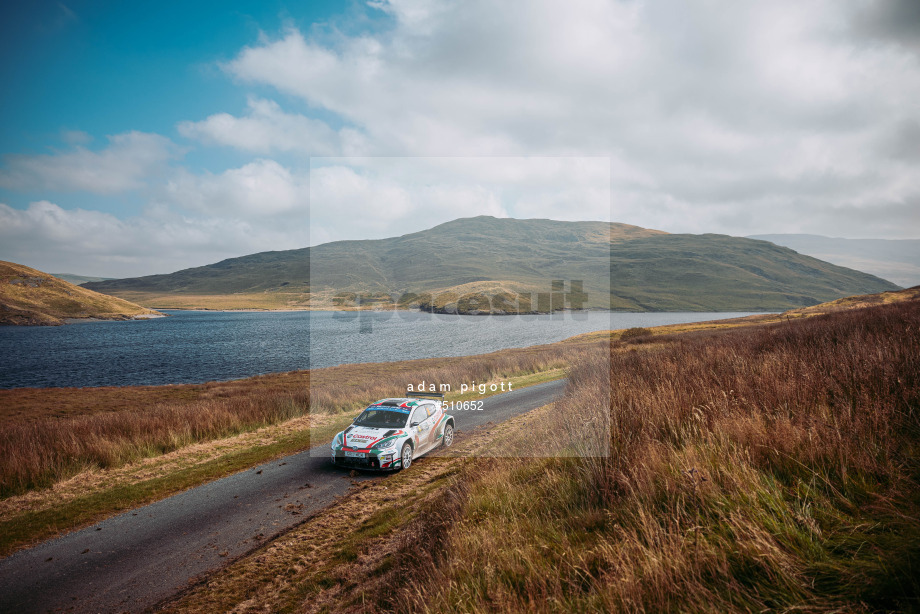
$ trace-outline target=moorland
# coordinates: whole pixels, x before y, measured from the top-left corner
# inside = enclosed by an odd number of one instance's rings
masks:
[[[913,571],[920,555],[920,480],[916,460],[920,431],[920,287],[911,290],[853,297],[814,307],[727,321],[587,334],[559,343],[474,357],[345,366],[200,385],[99,389],[31,389],[0,391],[3,552],[305,447],[329,438],[367,402],[415,381],[515,380],[520,385],[568,376],[565,398],[503,425],[459,439],[455,455],[426,458],[393,479],[367,483],[344,500],[178,596],[171,608],[183,611],[229,609],[247,599],[264,609],[358,609],[365,603],[392,610],[579,610],[640,609],[748,611],[752,609],[857,610],[911,609],[919,590]],[[510,459],[482,452],[507,449]]]
[[[423,231],[386,239],[337,241],[303,249],[259,253],[167,274],[89,283],[85,287],[150,307],[190,309],[318,309],[414,307],[441,312],[547,312],[561,306],[540,301],[540,294],[578,291],[580,307],[626,311],[776,311],[817,304],[846,296],[898,289],[894,284],[871,275],[818,260],[768,242],[716,234],[676,234],[607,222],[566,222],[536,219],[503,219],[481,216],[454,220]]]

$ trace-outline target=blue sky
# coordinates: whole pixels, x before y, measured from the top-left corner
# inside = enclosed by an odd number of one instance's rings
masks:
[[[736,235],[799,232],[851,237],[920,238],[920,11],[912,0],[829,0],[752,3],[663,0],[518,1],[384,0],[365,2],[38,2],[5,2],[0,9],[0,118],[0,257],[48,271],[119,277],[170,271],[264,250],[294,248],[331,239],[390,237],[465,215],[605,219],[675,232],[718,232]]]
[[[5,58],[0,70],[6,91],[0,109],[10,121],[0,137],[0,146],[6,152],[42,152],[59,137],[62,130],[79,130],[94,135],[113,134],[130,129],[175,135],[175,123],[193,117],[199,117],[245,105],[247,92],[235,86],[217,66],[231,59],[245,46],[255,43],[262,32],[277,33],[286,28],[310,29],[344,25],[344,15],[354,14],[356,5],[339,2],[286,3],[269,1],[231,2],[220,1],[102,2],[37,1],[4,3],[0,31],[0,48]],[[366,29],[371,22],[360,20]]]
[[[6,123],[0,135],[0,152],[9,155],[38,155],[66,151],[77,145],[96,150],[105,147],[107,136],[133,131],[163,135],[178,143],[184,168],[216,172],[247,160],[246,154],[213,148],[188,147],[176,130],[178,122],[231,109],[245,109],[248,96],[261,94],[270,89],[253,85],[241,89],[219,69],[219,64],[229,60],[242,48],[257,41],[262,32],[280,32],[284,27],[306,30],[332,25],[332,21],[353,13],[358,5],[336,2],[289,3],[265,1],[239,2],[62,2],[39,0],[35,2],[5,3],[0,28],[0,42],[4,60],[0,67],[2,82],[11,85],[0,100],[0,112]],[[62,192],[39,184],[16,190],[0,188],[0,202],[21,207],[38,198],[63,198]],[[89,191],[67,194],[67,203],[120,214],[133,199],[104,200]],[[302,109],[307,106],[290,97],[282,97],[288,106]],[[372,24],[364,19],[359,20],[366,29]]]

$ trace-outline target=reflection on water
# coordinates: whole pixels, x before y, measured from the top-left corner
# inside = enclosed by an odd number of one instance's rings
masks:
[[[556,341],[581,333],[599,330],[710,320],[748,315],[736,313],[559,313],[552,315],[500,316],[464,316],[406,312],[228,312],[168,311],[170,317],[144,321],[88,322],[56,327],[0,327],[0,388],[66,386],[108,386],[189,383],[242,378],[253,375],[349,363],[391,361],[440,356],[462,356]]]

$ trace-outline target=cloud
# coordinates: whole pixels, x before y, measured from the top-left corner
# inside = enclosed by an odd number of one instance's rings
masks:
[[[307,171],[294,171],[271,159],[258,159],[239,167],[216,173],[194,174],[184,169],[177,169],[163,184],[150,188],[151,198],[139,214],[124,218],[100,211],[62,207],[46,200],[32,202],[23,210],[0,203],[0,258],[36,267],[49,272],[68,272],[104,276],[133,276],[176,271],[250,253],[305,247],[309,242],[309,175]]]
[[[920,4],[913,0],[887,0],[883,2],[872,2],[864,5],[858,13],[858,19],[854,20],[853,29],[858,34],[872,39],[897,43],[915,51],[920,51]]]
[[[318,169],[311,173],[311,199],[310,220],[311,244],[318,244],[334,240],[361,238],[381,238],[414,232],[459,217],[481,215],[508,216],[497,194],[483,187],[474,185],[419,185],[397,181],[393,178],[355,169],[347,166],[330,166]]]
[[[108,137],[109,146],[97,153],[78,145],[72,151],[35,155],[5,155],[5,168],[0,168],[0,187],[21,191],[33,191],[88,192],[96,194],[115,194],[138,189],[146,185],[151,177],[164,171],[168,161],[178,156],[178,150],[170,140],[160,135],[133,131]],[[79,140],[82,133],[71,133],[70,137]]]
[[[219,174],[205,173],[197,176],[182,170],[169,180],[165,189],[166,201],[197,212],[230,217],[257,217],[293,213],[298,213],[304,217],[308,214],[309,198],[309,176],[295,173],[273,160],[267,159],[258,159],[239,168],[227,170]]]
[[[662,202],[680,203],[666,228],[677,231],[695,226],[698,219],[709,218],[718,224],[709,230],[748,235],[768,220],[769,211],[757,211],[764,203],[780,201],[818,210],[847,204],[846,212],[902,201],[919,188],[916,174],[906,165],[888,165],[892,150],[907,151],[889,132],[919,120],[920,76],[918,57],[899,46],[882,46],[854,32],[865,15],[864,3],[829,0],[814,2],[729,3],[689,2],[662,3],[587,1],[564,6],[552,1],[507,2],[390,0],[370,4],[390,18],[392,27],[352,36],[334,33],[321,39],[292,29],[243,49],[222,68],[243,84],[267,85],[334,114],[362,136],[366,155],[429,156],[479,156],[598,155],[612,158],[613,201],[638,201],[632,211],[649,211]],[[904,42],[914,15],[905,0],[893,8],[874,11],[874,29]],[[661,217],[629,219],[643,226]]]
[[[358,148],[362,136],[355,131],[346,128],[336,132],[325,123],[302,115],[285,113],[275,101],[250,97],[248,104],[248,114],[243,117],[236,117],[227,113],[214,114],[199,122],[184,121],[178,125],[178,131],[183,136],[210,144],[228,146],[242,151],[266,154],[273,152],[305,152],[311,155],[340,155],[344,152]]]
[[[391,237],[417,231],[461,217],[488,215],[496,217],[539,217],[568,220],[610,220],[610,164],[607,158],[475,157],[443,158],[400,158],[382,157],[314,159],[311,174],[310,222],[311,244],[343,239]]]
[[[147,205],[139,216],[122,218],[45,201],[32,203],[27,210],[1,208],[0,248],[39,259],[43,249],[73,263],[111,263],[128,274],[174,269],[240,254],[344,238],[375,238],[419,230],[456,217],[482,214],[565,219],[607,219],[675,232],[720,232],[739,235],[784,232],[887,238],[920,236],[920,175],[916,171],[920,117],[920,52],[915,1],[814,0],[744,3],[697,1],[588,0],[565,4],[553,0],[463,1],[375,0],[349,13],[366,12],[342,27],[289,28],[240,49],[219,67],[249,96],[247,106],[177,123],[179,136],[212,147],[195,159],[212,164],[210,172],[178,167],[182,153],[169,138],[129,131],[91,148],[88,135],[76,131],[60,135],[72,148],[40,155],[7,155],[0,167],[0,187],[27,192],[90,192],[114,211],[126,200]],[[229,169],[212,165],[220,158],[235,160]]]
[[[288,249],[302,246],[306,239],[306,228],[299,239],[289,228],[278,229],[233,217],[187,216],[163,207],[152,207],[142,216],[124,219],[105,213],[80,209],[66,209],[47,201],[37,201],[21,211],[0,203],[0,259],[21,263],[48,272],[120,277],[172,272],[181,269],[213,263],[230,257],[272,249]]]

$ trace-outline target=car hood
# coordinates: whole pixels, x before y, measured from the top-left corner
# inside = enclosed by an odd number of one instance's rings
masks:
[[[387,428],[359,427],[353,426],[346,429],[344,437],[345,445],[351,448],[362,449],[367,449],[387,438],[405,434],[405,431],[401,429]]]

